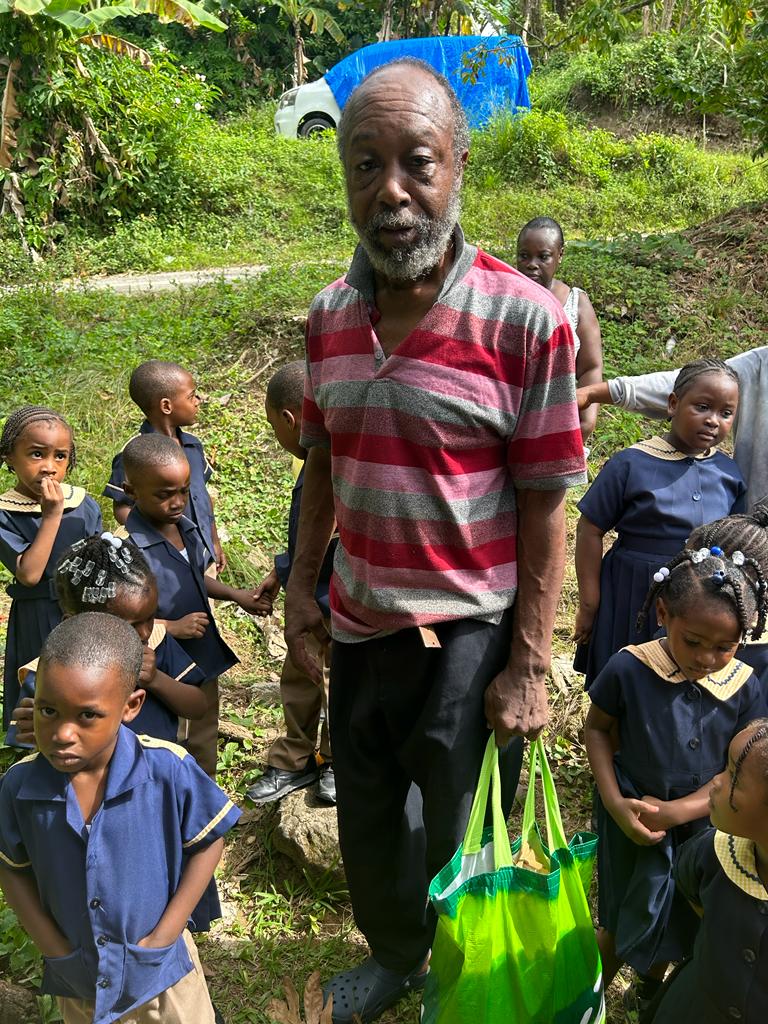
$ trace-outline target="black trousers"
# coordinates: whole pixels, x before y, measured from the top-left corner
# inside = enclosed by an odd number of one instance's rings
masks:
[[[341,850],[357,926],[366,938],[376,960],[386,967],[406,974],[424,960],[434,937],[435,918],[427,903],[428,883],[452,857],[464,836],[488,735],[483,700],[485,689],[508,661],[511,637],[511,612],[507,612],[498,626],[470,619],[435,626],[442,647],[426,649],[416,628],[355,644],[334,642],[331,662],[330,704]],[[507,813],[511,807],[520,772],[523,740],[513,740],[502,754],[503,800]],[[423,827],[419,818],[419,793],[410,789],[413,782],[421,795]]]

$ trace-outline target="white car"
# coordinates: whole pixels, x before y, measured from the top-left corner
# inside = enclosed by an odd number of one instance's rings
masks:
[[[304,138],[328,129],[335,129],[339,120],[341,111],[324,77],[318,80],[286,91],[280,98],[274,120],[276,132],[290,138]]]

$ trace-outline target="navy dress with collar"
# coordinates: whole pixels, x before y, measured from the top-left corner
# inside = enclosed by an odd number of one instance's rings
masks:
[[[132,540],[142,551],[156,577],[158,589],[158,619],[177,620],[192,612],[205,612],[209,619],[204,635],[199,638],[177,638],[177,642],[203,672],[206,680],[214,679],[238,663],[238,659],[220,635],[211,610],[204,577],[206,562],[205,548],[198,529],[192,521],[183,516],[178,525],[185,547],[188,559],[146,520],[135,506],[126,521],[126,528]]]
[[[205,454],[202,443],[195,435],[177,428],[177,438],[187,458],[190,468],[190,492],[185,514],[198,526],[205,546],[207,562],[215,561],[213,533],[214,517],[209,493],[206,486],[213,474],[213,470]],[[113,457],[110,477],[102,492],[103,496],[122,504],[133,506],[133,500],[124,490],[125,477],[122,452],[125,447]],[[154,427],[145,419],[139,429],[139,435],[157,432]]]
[[[652,796],[665,801],[690,795],[709,782],[726,764],[728,746],[734,735],[754,719],[768,714],[765,690],[750,668],[735,659],[720,671],[694,683],[687,680],[657,640],[635,647],[630,647],[614,655],[589,690],[591,703],[618,721],[620,748],[613,761],[618,784],[624,797]],[[615,936],[618,956],[643,974],[658,962],[680,960],[690,954],[698,923],[687,903],[676,894],[672,873],[675,852],[684,841],[708,826],[707,817],[669,830],[663,840],[652,846],[635,845],[620,829],[597,798],[598,831],[599,923]]]
[[[757,876],[754,845],[748,840],[711,829],[690,840],[680,850],[675,868],[677,888],[687,899],[703,908],[703,917],[696,940],[693,957],[665,986],[653,1019],[653,1024],[762,1024],[768,1021],[768,890],[752,876]]]
[[[63,616],[56,597],[53,576],[56,563],[63,552],[75,542],[101,532],[103,528],[101,513],[96,501],[81,488],[63,483],[64,510],[58,532],[42,578],[36,586],[28,587],[15,580],[16,567],[19,556],[27,550],[38,534],[42,519],[40,504],[12,489],[0,496],[0,560],[15,578],[6,589],[12,600],[8,621],[3,684],[3,727],[8,728],[11,713],[18,703],[20,689],[18,677],[19,669],[38,656],[45,640]]]
[[[627,644],[639,644],[651,640],[659,626],[653,609],[641,630],[637,630],[636,621],[652,583],[653,574],[683,548],[693,529],[706,523],[745,510],[746,486],[736,463],[717,449],[707,456],[685,456],[659,437],[654,437],[615,454],[608,460],[577,507],[583,516],[605,533],[615,529],[618,538],[602,560],[600,579],[600,602],[589,643],[578,647],[574,667],[585,674],[585,684],[588,688],[611,656]]]

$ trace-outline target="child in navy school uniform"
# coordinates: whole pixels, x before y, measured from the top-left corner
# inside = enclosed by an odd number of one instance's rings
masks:
[[[675,867],[676,886],[702,917],[692,959],[669,978],[646,1022],[656,1024],[763,1024],[768,1018],[768,791],[768,720],[753,721],[731,741],[727,768],[713,780],[709,795],[710,818],[716,830],[709,830],[688,841],[680,850]]]
[[[693,528],[720,517],[744,510],[746,487],[736,463],[715,447],[730,433],[738,405],[738,376],[721,360],[702,360],[682,367],[669,399],[670,431],[664,436],[642,441],[610,458],[578,505],[581,516],[578,524],[575,554],[580,599],[573,636],[578,645],[574,667],[584,672],[587,689],[611,656],[628,643],[640,643],[652,639],[658,627],[652,613],[640,631],[636,621],[656,567],[681,550]],[[618,538],[603,558],[603,536],[610,530],[617,530]]]
[[[35,701],[35,733],[39,752],[11,767],[0,784],[0,887],[23,927],[45,958],[42,991],[56,996],[65,1024],[105,1024],[128,1019],[134,1024],[214,1024],[215,1014],[194,943],[186,930],[188,918],[209,883],[221,855],[224,835],[236,822],[240,813],[183,749],[167,742],[137,736],[123,726],[139,713],[144,693],[138,686],[144,650],[136,632],[127,622],[102,613],[84,613],[61,623],[48,637],[41,653]]]
[[[8,416],[0,438],[0,458],[16,476],[15,486],[0,496],[0,559],[15,579],[6,590],[13,600],[9,614],[4,669],[3,702],[3,727],[7,728],[19,695],[18,670],[38,654],[45,638],[61,619],[61,612],[53,590],[53,568],[61,552],[76,541],[102,529],[99,506],[83,489],[64,483],[68,469],[75,464],[75,449],[71,428],[60,414],[44,407],[24,406]]]
[[[190,467],[190,489],[185,514],[199,528],[206,550],[206,557],[215,562],[220,573],[226,567],[226,559],[218,535],[212,503],[207,486],[214,472],[197,437],[180,428],[196,423],[201,400],[197,392],[196,384],[190,373],[177,364],[158,360],[151,360],[143,363],[133,371],[129,383],[129,395],[146,417],[139,429],[139,435],[156,432],[174,439],[183,449]],[[124,487],[123,448],[113,459],[110,478],[102,493],[113,500],[113,510],[117,522],[124,526],[134,502]]]
[[[189,489],[190,471],[184,452],[173,440],[156,433],[135,437],[124,449],[125,487],[135,504],[126,522],[126,527],[133,541],[147,560],[157,580],[159,601],[158,614],[171,634],[200,667],[207,681],[213,680],[233,666],[238,660],[221,636],[211,613],[209,598],[233,601],[252,614],[257,614],[261,607],[252,590],[232,588],[205,574],[204,546],[197,527],[184,514]],[[216,770],[216,745],[212,749],[194,753],[202,768],[213,777]]]
[[[134,370],[129,381],[129,395],[146,417],[139,430],[139,435],[156,433],[172,438],[185,453],[190,469],[190,482],[185,514],[197,527],[202,541],[206,572],[211,576],[224,570],[226,560],[218,535],[212,503],[207,487],[213,472],[198,438],[182,429],[196,422],[200,404],[195,382],[190,373],[177,364],[158,360],[151,360],[143,363]],[[202,765],[215,765],[219,706],[218,677],[213,677],[202,687],[207,701],[206,714],[200,719],[189,721],[186,745]],[[102,494],[113,499],[114,518],[122,525],[126,524],[134,499],[125,489],[125,476],[122,450],[113,459],[111,476]]]
[[[205,698],[199,689],[205,678],[203,672],[155,618],[158,601],[157,583],[143,555],[129,539],[123,540],[107,532],[78,542],[63,553],[56,568],[55,581],[58,600],[65,618],[89,611],[103,611],[129,622],[137,632],[144,647],[144,659],[140,679],[146,697],[139,713],[128,725],[134,732],[173,742],[177,739],[179,717],[190,719],[201,718],[206,708]],[[24,747],[33,746],[32,715],[37,659],[20,668],[23,699],[14,712],[11,727],[6,738],[6,744]]]
[[[642,1005],[652,998],[669,961],[678,961],[690,952],[698,922],[676,893],[671,871],[675,851],[685,839],[705,828],[710,782],[723,769],[723,754],[733,736],[751,720],[767,712],[766,694],[752,670],[734,657],[744,636],[760,637],[765,626],[768,594],[755,575],[756,568],[741,551],[728,558],[719,548],[686,549],[657,571],[642,614],[654,605],[667,637],[627,648],[613,656],[588,691],[592,703],[585,726],[585,745],[597,786],[599,911],[598,937],[606,986],[625,961],[639,971],[638,1002]],[[619,743],[615,754],[611,733],[618,725]]]
[[[295,790],[318,782],[317,795],[322,802],[335,804],[336,798],[329,731],[327,692],[330,658],[330,639],[312,649],[323,668],[324,683],[322,689],[294,665],[287,653],[282,669],[280,687],[286,726],[285,734],[274,741],[268,753],[266,771],[247,791],[248,798],[258,804],[276,801]],[[303,463],[307,454],[300,444],[305,365],[301,359],[284,366],[273,375],[267,387],[265,405],[267,418],[280,445]],[[300,516],[304,469],[303,464],[292,492],[288,526],[288,551],[276,556],[273,569],[256,589],[255,596],[264,603],[263,614],[269,614],[280,587],[287,584],[294,555]],[[315,598],[325,618],[330,620],[329,589],[336,543],[334,539],[329,547],[321,568],[315,593]],[[321,764],[318,769],[315,754],[318,737],[318,726]]]

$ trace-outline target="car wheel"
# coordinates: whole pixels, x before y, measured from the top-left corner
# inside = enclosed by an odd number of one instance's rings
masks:
[[[300,126],[298,130],[298,136],[302,138],[307,138],[337,126],[329,119],[318,115],[313,115],[306,119]]]

